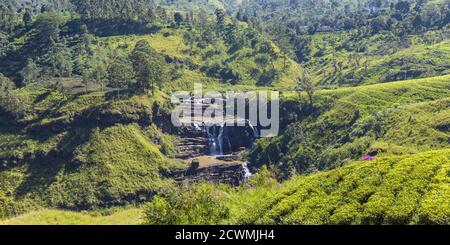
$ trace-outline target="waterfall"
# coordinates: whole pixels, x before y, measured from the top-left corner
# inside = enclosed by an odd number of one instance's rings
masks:
[[[252,174],[249,169],[248,166],[248,165],[249,164],[246,163],[242,164],[244,171],[244,178],[246,181],[250,179],[252,175]]]
[[[256,126],[253,126],[249,120],[248,122],[249,126],[252,130],[253,131],[253,135],[254,139],[260,138],[260,135]]]
[[[201,128],[198,123],[195,123],[194,121],[193,125],[196,130],[201,130]]]
[[[217,138],[217,142],[219,147],[219,155],[223,155],[223,138],[225,125],[224,124],[220,126],[219,134]]]
[[[214,124],[210,123],[204,123],[204,128],[210,144],[210,155],[215,156],[219,156],[223,155],[223,140],[224,136],[225,124],[218,126]],[[217,128],[220,126],[218,134],[217,132]]]

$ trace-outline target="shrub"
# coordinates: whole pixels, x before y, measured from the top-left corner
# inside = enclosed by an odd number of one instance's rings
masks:
[[[144,209],[144,224],[151,225],[173,225],[178,224],[203,225],[218,224],[229,216],[229,210],[222,202],[216,187],[210,184],[200,184],[195,186],[187,187],[186,186],[170,190],[164,194],[158,195],[153,198],[152,202],[148,203]]]

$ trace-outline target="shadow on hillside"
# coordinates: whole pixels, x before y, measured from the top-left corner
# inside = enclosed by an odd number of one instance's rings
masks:
[[[121,18],[116,18],[114,19],[99,19],[83,20],[79,19],[73,20],[67,23],[68,28],[68,32],[79,32],[81,31],[80,27],[84,24],[86,24],[90,32],[98,36],[104,36],[102,37],[110,36],[125,35],[140,34],[138,35],[152,34],[157,32],[163,27],[154,25],[146,25],[137,21],[125,21]],[[66,34],[72,34],[68,33]]]
[[[26,160],[23,164],[27,164],[28,166],[25,173],[25,179],[23,180],[15,191],[15,195],[18,199],[23,198],[33,193],[42,197],[50,194],[48,189],[57,179],[57,175],[62,172],[67,173],[73,172],[78,170],[79,164],[73,160],[75,150],[89,141],[93,127],[84,127],[79,129],[71,130],[66,134],[65,134],[53,149],[46,154],[42,152],[37,152],[34,157]]]

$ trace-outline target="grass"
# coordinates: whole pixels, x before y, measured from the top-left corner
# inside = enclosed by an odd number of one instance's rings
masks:
[[[167,99],[164,94],[158,94],[153,97],[145,96],[137,96],[125,97],[121,100],[109,99],[106,93],[99,92],[85,95],[63,95],[56,91],[43,89],[32,91],[25,88],[20,91],[29,98],[28,115],[20,126],[0,125],[0,174],[1,178],[0,193],[0,217],[15,215],[38,208],[59,208],[81,210],[144,202],[155,193],[172,184],[171,180],[163,179],[160,173],[169,169],[179,167],[180,163],[167,157],[174,151],[173,139],[161,133],[154,125],[148,126],[158,120],[153,114],[154,105],[158,105],[158,115],[163,116],[168,110],[164,104]]]
[[[84,213],[69,211],[47,209],[35,211],[6,220],[0,221],[0,225],[138,225],[142,223],[142,211],[138,208],[131,208],[129,209],[119,210],[110,215],[103,215],[93,212],[84,212]]]

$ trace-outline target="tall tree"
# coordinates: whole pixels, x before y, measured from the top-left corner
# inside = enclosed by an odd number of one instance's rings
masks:
[[[178,26],[176,27],[180,27],[184,21],[184,19],[182,15],[180,14],[182,13],[177,12],[174,14],[174,18],[175,24]]]
[[[303,69],[300,73],[298,78],[297,79],[297,83],[296,90],[299,94],[303,92],[307,93],[309,103],[312,107],[313,105],[313,97],[315,93],[316,89],[316,86],[312,80],[306,69]]]
[[[82,76],[82,81],[81,81],[84,86],[85,90],[85,94],[87,94],[89,89],[89,85],[91,82],[91,72],[89,68],[82,68],[81,72]]]
[[[27,65],[21,70],[22,82],[24,85],[35,82],[38,78],[40,74],[40,71],[37,65],[33,60],[34,59],[29,58],[27,61]]]
[[[32,10],[30,8],[26,8],[22,18],[25,25],[27,27],[31,26],[32,21],[33,17],[32,14]]]
[[[133,80],[135,75],[134,74],[133,66],[132,65],[128,60],[121,57],[116,57],[112,63],[108,68],[108,77],[110,86],[117,89],[117,98],[120,98],[120,91],[130,86]]]
[[[156,86],[162,87],[162,84],[167,77],[167,65],[163,57],[151,48],[149,43],[145,40],[141,40],[137,42],[131,55],[131,59],[133,64],[133,68],[136,76],[138,88],[143,92],[149,92],[151,88],[152,94],[156,93],[155,92]]]
[[[95,83],[100,85],[100,88],[102,92],[105,90],[105,86],[107,75],[107,68],[105,64],[101,62],[94,62],[93,66],[92,64],[92,69],[90,74],[92,79]]]
[[[68,77],[72,75],[73,68],[73,64],[71,54],[71,50],[67,47],[67,43],[64,38],[62,42],[58,43],[51,39],[50,49],[48,53],[47,53],[45,57],[45,61],[50,65],[51,71],[53,76]]]
[[[2,74],[0,72],[0,111],[7,113],[17,119],[23,115],[25,111],[23,106],[24,102],[20,97],[14,90],[15,87],[13,82]]]
[[[220,33],[224,28],[225,22],[225,13],[223,9],[216,9],[215,11],[216,21],[217,29]]]

